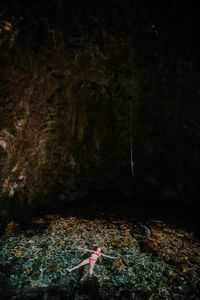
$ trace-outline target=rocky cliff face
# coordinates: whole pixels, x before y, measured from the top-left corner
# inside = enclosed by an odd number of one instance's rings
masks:
[[[70,202],[80,197],[87,196],[91,190],[104,192],[109,195],[135,196],[145,198],[150,197],[175,202],[197,202],[197,172],[199,132],[198,103],[199,94],[197,72],[199,56],[195,48],[195,25],[192,21],[192,11],[185,18],[178,8],[185,9],[180,3],[176,2],[163,10],[155,7],[142,8],[137,5],[131,9],[129,1],[121,6],[116,0],[109,6],[103,2],[96,10],[92,5],[59,1],[55,3],[51,2],[47,4],[31,3],[24,5],[17,1],[15,5],[6,3],[0,12],[1,82],[0,89],[1,109],[0,113],[1,201],[4,215],[14,206],[28,207],[53,201]],[[133,142],[133,159],[136,164],[134,181],[131,174],[130,159],[131,145],[131,106],[132,104]]]

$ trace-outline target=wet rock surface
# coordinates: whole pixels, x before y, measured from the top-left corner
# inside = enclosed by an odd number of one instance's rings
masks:
[[[141,224],[134,224],[132,220],[102,219],[96,219],[78,218],[74,216],[68,217],[50,214],[33,220],[29,227],[25,230],[21,230],[15,222],[10,222],[5,230],[0,242],[0,291],[1,299],[199,299],[200,291],[200,240],[194,237],[192,233],[156,220],[149,220],[148,227]],[[103,254],[114,256],[118,259],[100,258],[95,266],[92,278],[88,276],[88,265],[69,273],[66,269],[76,265],[89,255],[79,248],[94,249],[98,246],[102,247]]]

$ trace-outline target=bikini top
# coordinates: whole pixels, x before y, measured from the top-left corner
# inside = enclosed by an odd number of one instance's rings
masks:
[[[100,255],[100,253],[94,252],[91,253],[94,254],[98,256]]]

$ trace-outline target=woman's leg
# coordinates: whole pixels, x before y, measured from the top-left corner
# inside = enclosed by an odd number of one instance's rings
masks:
[[[89,276],[90,277],[92,277],[93,269],[96,262],[95,261],[91,261],[90,263]]]
[[[85,265],[89,263],[89,258],[82,261],[82,262],[73,268],[71,269],[66,269],[70,272],[81,267],[81,266]]]

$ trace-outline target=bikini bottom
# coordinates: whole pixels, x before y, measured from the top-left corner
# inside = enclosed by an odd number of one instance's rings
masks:
[[[89,258],[89,262],[94,261],[96,261],[96,259]]]

